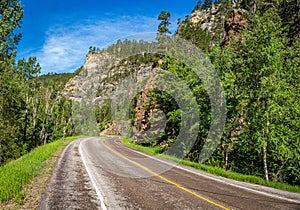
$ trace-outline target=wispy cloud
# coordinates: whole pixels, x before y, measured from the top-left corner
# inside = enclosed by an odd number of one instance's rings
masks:
[[[75,70],[83,64],[87,52],[90,46],[95,46],[101,48],[114,41],[120,38],[124,38],[133,34],[145,32],[155,32],[157,28],[158,22],[155,18],[140,16],[131,17],[127,16],[123,16],[121,17],[102,20],[89,19],[67,25],[61,24],[53,26],[47,31],[44,44],[43,44],[42,48],[35,53],[42,67],[42,73],[55,72],[59,73],[62,72],[71,72]]]

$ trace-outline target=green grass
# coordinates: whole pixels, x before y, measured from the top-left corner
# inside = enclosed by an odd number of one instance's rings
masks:
[[[226,171],[226,174],[223,168],[216,167],[210,166],[207,165],[180,159],[167,155],[163,154],[159,154],[161,150],[159,146],[153,147],[145,147],[140,145],[134,144],[130,138],[124,137],[122,139],[122,143],[128,146],[149,154],[155,155],[187,166],[200,170],[213,174],[220,176],[223,176],[232,179],[245,182],[253,183],[278,189],[285,190],[293,192],[297,192],[300,193],[300,186],[294,186],[287,184],[278,182],[268,181],[267,181],[260,177],[242,174],[230,171]]]
[[[154,155],[158,155],[161,150],[162,149],[158,146],[152,147],[147,147],[136,144],[134,144],[130,138],[124,137],[122,139],[122,143],[126,145],[141,151],[146,153]]]
[[[39,147],[35,149],[26,155],[1,167],[0,168],[0,202],[8,201],[12,199],[16,200],[20,200],[24,197],[22,187],[26,185],[30,181],[32,177],[41,173],[45,165],[47,159],[51,157],[54,152],[60,147],[66,146],[66,143],[79,137],[67,137],[69,138],[61,139],[56,141]]]

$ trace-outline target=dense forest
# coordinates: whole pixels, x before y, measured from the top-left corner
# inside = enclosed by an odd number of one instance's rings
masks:
[[[44,75],[40,76],[41,67],[35,57],[30,57],[27,59],[16,60],[17,45],[23,35],[15,32],[21,27],[21,21],[24,13],[22,3],[17,0],[2,0],[0,6],[0,108],[0,165],[4,164],[13,159],[17,158],[38,146],[53,141],[60,137],[67,136],[72,134],[71,109],[72,102],[59,94],[67,81],[74,74],[64,74],[60,75],[54,74]]]

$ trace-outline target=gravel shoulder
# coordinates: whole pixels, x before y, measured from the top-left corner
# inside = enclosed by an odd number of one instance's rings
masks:
[[[78,147],[80,140],[77,140],[70,143],[64,150],[61,154],[57,161],[53,171],[52,175],[48,184],[47,183],[46,192],[43,194],[39,209],[43,210],[48,209],[100,209],[100,204],[97,195],[91,183],[82,161],[78,149]]]

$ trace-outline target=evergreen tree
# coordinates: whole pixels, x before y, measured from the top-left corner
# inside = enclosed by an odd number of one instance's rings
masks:
[[[198,0],[197,4],[196,5],[193,10],[193,13],[196,9],[197,10],[201,9],[202,5],[202,1],[200,0]]]
[[[0,5],[0,82],[1,80],[0,89],[0,154],[0,165],[9,159],[19,157],[23,146],[22,141],[20,141],[18,137],[22,136],[22,109],[24,109],[25,103],[22,93],[22,88],[20,84],[22,80],[22,76],[18,74],[17,69],[14,65],[15,48],[19,41],[21,36],[20,34],[15,34],[15,29],[19,28],[21,19],[23,15],[23,11],[21,3],[16,0],[3,0]]]
[[[180,28],[180,29],[177,33],[180,37],[186,40],[190,41],[198,47],[205,52],[208,52],[209,50],[210,42],[212,38],[212,36],[207,30],[203,30],[201,27],[201,23],[199,23],[195,24],[189,21],[185,21]]]
[[[170,12],[167,12],[163,10],[159,15],[157,19],[161,21],[158,27],[158,34],[161,35],[171,34],[171,32],[168,27],[171,23],[170,22],[171,15]]]
[[[212,7],[213,1],[211,0],[204,0],[204,2],[201,8],[202,9],[206,9],[206,10]]]
[[[21,20],[23,16],[23,7],[20,2],[21,1],[15,0],[1,0],[0,9],[0,61],[4,61],[5,56],[6,57],[13,57],[15,54],[15,48],[21,38],[21,34],[19,33],[15,33],[15,29],[17,29],[21,27]],[[3,69],[0,70],[1,72]]]

